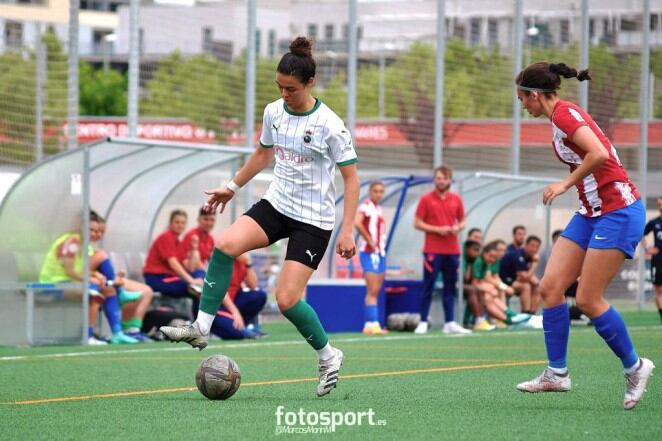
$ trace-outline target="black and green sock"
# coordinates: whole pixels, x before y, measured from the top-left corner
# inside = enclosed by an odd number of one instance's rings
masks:
[[[234,257],[230,256],[215,248],[210,259],[207,271],[205,276],[199,309],[208,314],[215,315],[222,302],[230,284],[233,270],[234,261]]]
[[[314,309],[304,301],[301,300],[292,307],[285,311],[282,311],[283,315],[292,323],[311,346],[316,350],[322,349],[328,343],[329,339],[325,331],[322,326],[318,316]]]

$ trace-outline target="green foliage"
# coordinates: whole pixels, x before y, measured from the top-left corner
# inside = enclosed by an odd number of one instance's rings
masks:
[[[124,75],[114,70],[105,70],[101,69],[95,70],[92,65],[82,62],[79,68],[79,84],[80,98],[79,96],[80,108],[79,113],[83,115],[108,116],[119,116],[126,115],[127,111],[127,80]]]

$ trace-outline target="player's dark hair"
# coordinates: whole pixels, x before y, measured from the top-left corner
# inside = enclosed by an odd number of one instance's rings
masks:
[[[464,243],[464,249],[467,250],[471,248],[476,247],[480,248],[481,244],[479,242],[472,240],[466,240]]]
[[[562,234],[563,230],[559,229],[558,229],[554,231],[553,231],[551,235],[552,240],[554,241],[555,240]]]
[[[199,209],[198,215],[199,217],[202,216],[211,215],[215,215],[215,214],[212,210],[212,212],[207,211],[204,205]]]
[[[468,231],[467,236],[470,236],[475,232],[483,233],[481,232],[483,231],[479,228],[473,227]]]
[[[312,56],[312,48],[313,44],[311,40],[305,37],[297,37],[291,42],[289,48],[291,50],[282,57],[277,67],[277,72],[286,75],[294,76],[303,84],[308,84],[311,78],[314,78],[316,74],[316,63]]]
[[[517,74],[515,82],[527,94],[536,89],[546,94],[555,94],[555,91],[560,88],[561,82],[561,77],[568,78],[577,78],[579,81],[592,80],[588,69],[578,71],[574,68],[570,67],[563,63],[536,62],[528,66]]]
[[[517,225],[513,227],[512,232],[513,236],[519,229],[526,231],[526,227],[522,225]]]
[[[183,210],[179,209],[175,209],[170,213],[169,222],[172,223],[175,217],[180,216],[187,218],[187,213]]]
[[[533,235],[531,235],[527,237],[525,243],[528,244],[533,241],[535,241],[539,243],[540,244],[542,243],[541,239],[537,236]]]
[[[493,241],[484,246],[482,252],[480,253],[485,254],[486,254],[492,251],[497,251],[497,245],[496,241]]]
[[[90,209],[89,214],[89,218],[90,222],[100,222],[102,218],[101,217],[95,210]]]
[[[453,175],[453,170],[450,166],[446,165],[441,165],[437,167],[434,170],[433,176],[437,174],[438,173],[442,173],[446,178],[451,179]]]

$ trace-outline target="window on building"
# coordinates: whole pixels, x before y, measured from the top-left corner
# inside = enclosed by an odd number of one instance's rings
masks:
[[[342,27],[342,39],[346,41],[350,40],[349,39],[349,25],[347,24],[343,24]]]
[[[145,33],[144,28],[139,28],[139,54],[142,55],[145,53]]]
[[[660,15],[656,14],[651,14],[650,17],[650,29],[651,31],[655,31],[659,30],[660,24]]]
[[[470,45],[476,45],[480,44],[481,24],[481,18],[472,18],[470,21]]]
[[[453,36],[461,40],[465,40],[466,36],[466,29],[465,24],[459,21],[456,21],[453,30]]]
[[[260,29],[256,29],[255,34],[255,51],[257,56],[259,57],[261,49],[261,31]]]
[[[570,24],[568,19],[562,19],[560,22],[560,42],[563,43],[568,43],[570,40]]]
[[[589,38],[593,38],[595,35],[595,19],[589,19]]]
[[[489,47],[493,47],[497,45],[498,43],[498,23],[497,19],[488,19],[488,43]]]
[[[317,38],[317,34],[318,28],[317,24],[308,24],[307,29],[307,36],[313,40],[316,40]]]
[[[4,37],[5,45],[10,48],[16,49],[20,48],[23,44],[23,24],[19,22],[9,21],[5,21],[5,28]]]
[[[269,58],[273,58],[275,56],[276,52],[276,31],[272,29],[268,31],[268,56]]]
[[[203,27],[202,30],[202,50],[204,51],[208,51],[211,49],[213,38],[213,28],[211,27]]]
[[[333,40],[334,36],[334,25],[332,24],[326,24],[324,30],[324,36],[325,40],[329,41]]]
[[[620,30],[630,32],[639,30],[638,29],[638,25],[637,21],[629,18],[621,18],[620,26]]]

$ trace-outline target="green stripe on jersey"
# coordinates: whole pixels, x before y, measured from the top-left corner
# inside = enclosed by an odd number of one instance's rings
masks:
[[[337,163],[335,164],[340,167],[350,165],[358,162],[358,157],[349,160]]]

